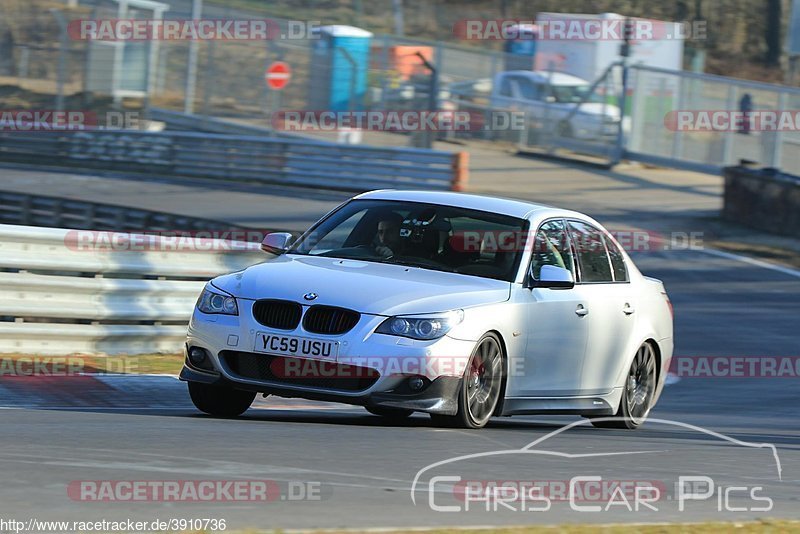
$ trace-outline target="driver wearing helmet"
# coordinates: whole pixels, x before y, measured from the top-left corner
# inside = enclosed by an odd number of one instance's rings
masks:
[[[402,217],[399,216],[395,218],[386,217],[378,222],[376,235],[373,241],[372,246],[378,256],[384,258],[389,258],[396,254],[399,248],[400,240],[400,229]]]

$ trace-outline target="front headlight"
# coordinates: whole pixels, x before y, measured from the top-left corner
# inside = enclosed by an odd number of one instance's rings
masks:
[[[211,314],[238,315],[238,306],[234,297],[211,290],[206,285],[196,304],[197,309],[204,313]]]
[[[462,321],[464,316],[463,310],[455,310],[455,311],[427,316],[396,316],[388,318],[376,329],[376,333],[405,337],[421,340],[430,340],[439,338],[447,334],[451,329]]]

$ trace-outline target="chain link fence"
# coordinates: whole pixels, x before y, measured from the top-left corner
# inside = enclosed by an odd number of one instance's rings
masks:
[[[624,100],[621,67],[612,67],[598,80],[574,81],[553,70],[533,75],[520,64],[520,57],[504,54],[497,43],[456,44],[379,34],[371,37],[366,60],[354,66],[347,57],[320,61],[320,40],[309,37],[309,22],[270,19],[276,26],[276,39],[100,41],[75,37],[75,21],[122,18],[185,21],[191,18],[191,0],[172,1],[161,11],[152,7],[157,3],[130,0],[124,13],[116,3],[91,0],[72,8],[61,2],[34,2],[37,7],[20,7],[0,24],[0,102],[1,108],[51,109],[112,109],[142,106],[194,113],[269,128],[275,111],[331,109],[331,99],[319,99],[326,83],[343,74],[348,81],[364,76],[364,84],[344,96],[344,110],[443,110],[468,112],[472,123],[467,130],[383,134],[381,139],[367,131],[362,138],[365,143],[427,146],[433,137],[450,140],[471,139],[514,144],[522,149],[587,154],[614,164],[621,157],[712,171],[744,159],[800,174],[799,135],[798,131],[685,131],[671,127],[670,119],[677,111],[800,110],[800,90],[727,78],[633,66]],[[385,27],[391,23],[377,21],[379,14],[391,13],[391,1],[355,3],[349,10],[332,13],[330,20]],[[442,15],[440,3],[428,8],[422,4],[405,20],[408,27],[442,26],[452,37],[452,25],[441,25],[441,19],[454,20],[457,14]],[[284,91],[269,90],[265,82],[265,69],[279,59],[291,66],[291,79]],[[203,19],[259,20],[264,18],[246,10],[207,6]],[[300,38],[287,38],[291,24],[307,24]],[[193,46],[197,53],[196,76],[191,76],[189,66]],[[297,11],[279,2],[288,15]],[[186,103],[188,87],[194,99]],[[309,13],[323,15],[311,5]]]
[[[634,67],[631,71],[635,89],[632,93],[631,102],[632,131],[627,150],[653,161],[673,160],[702,167],[722,167],[746,160],[796,174],[800,173],[800,156],[797,149],[800,145],[800,131],[781,128],[779,123],[775,129],[749,127],[746,119],[739,125],[728,118],[738,112],[745,119],[766,112],[784,112],[788,115],[796,115],[800,109],[800,89],[695,73],[666,71],[647,67]],[[687,118],[682,124],[680,113]],[[710,129],[704,121],[712,121]]]

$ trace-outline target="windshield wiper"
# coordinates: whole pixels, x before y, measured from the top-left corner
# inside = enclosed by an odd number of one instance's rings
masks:
[[[457,271],[447,266],[440,264],[435,264],[429,263],[422,261],[416,262],[412,260],[391,260],[382,262],[383,263],[395,264],[404,266],[422,268],[430,269],[435,270],[440,270],[445,272],[449,272],[456,273]]]
[[[317,255],[313,254],[294,252],[294,254],[304,255],[314,257],[322,257],[334,259],[370,262],[392,265],[421,268],[453,273],[459,273],[455,269],[441,264],[423,261],[403,260],[398,259],[367,256],[354,256],[338,253],[334,255],[320,254]]]

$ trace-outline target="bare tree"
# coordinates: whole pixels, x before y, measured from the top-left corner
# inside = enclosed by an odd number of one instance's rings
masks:
[[[767,49],[765,59],[767,66],[775,66],[779,65],[781,56],[781,42],[782,44],[781,33],[782,0],[767,0],[767,8],[766,13],[767,19],[765,37]]]
[[[392,0],[392,5],[394,20],[394,33],[401,36],[404,35],[404,28],[403,5],[403,0]]]

